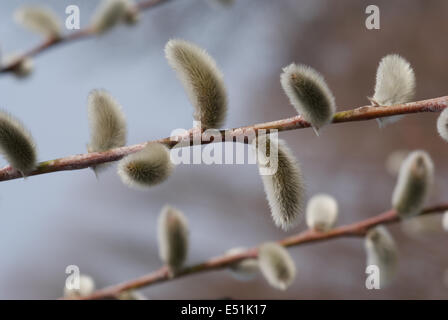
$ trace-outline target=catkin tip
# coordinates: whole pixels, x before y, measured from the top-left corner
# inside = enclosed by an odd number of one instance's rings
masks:
[[[130,187],[140,189],[150,187],[160,183],[167,179],[173,170],[173,165],[170,159],[169,149],[163,144],[153,142],[147,144],[142,150],[127,156],[118,162],[118,174],[123,182]]]
[[[256,151],[259,170],[271,211],[272,218],[277,226],[287,230],[296,225],[298,219],[302,213],[304,204],[305,192],[304,180],[302,174],[299,164],[284,141],[276,138],[265,135],[260,135],[256,140]]]
[[[403,162],[400,169],[397,181],[392,197],[392,205],[394,209],[398,211],[399,215],[403,218],[418,215],[421,210],[432,186],[434,178],[434,166],[430,156],[427,152],[420,150],[411,152]]]
[[[55,38],[57,39],[61,37],[62,28],[61,27],[61,22],[59,18],[55,12],[48,7],[32,5],[28,5],[19,8],[15,11],[14,16],[15,21],[19,24],[31,31],[42,34],[46,37],[51,38]]]
[[[293,63],[283,69],[283,72],[280,77],[280,81],[283,89],[292,104],[299,114],[317,130],[327,124],[331,121],[336,110],[335,100],[333,95],[322,76],[315,70],[307,66],[301,65],[297,65]]]
[[[265,278],[272,287],[282,290],[286,290],[294,281],[296,273],[296,268],[293,259],[285,248],[275,243],[265,243],[259,247],[259,253],[258,257],[260,269]]]
[[[168,42],[165,47],[165,55],[170,66],[174,69],[186,92],[195,110],[193,116],[196,121],[200,121],[202,128],[220,128],[223,124],[225,120],[227,111],[227,96],[222,74],[213,58],[203,49],[189,42],[182,40],[173,39]]]
[[[374,265],[378,267],[380,272],[380,286],[382,287],[388,285],[392,280],[396,272],[397,263],[398,259],[396,246],[393,238],[384,226],[378,226],[368,231],[368,232],[365,238],[365,247],[367,259],[366,264],[367,266]]]
[[[0,111],[0,150],[11,166],[25,175],[31,172],[36,167],[37,155],[36,148],[32,137],[28,130],[22,125],[20,121],[4,111]]]
[[[115,148],[124,146],[126,144],[127,128],[125,116],[120,105],[109,93],[104,90],[94,90],[89,94],[87,103],[89,124],[90,130],[90,141],[88,145],[88,152],[103,152]],[[93,167],[95,173],[100,169],[108,165],[102,165]]]
[[[160,258],[170,269],[173,272],[179,269],[184,263],[187,257],[189,242],[189,233],[187,220],[182,212],[168,205],[166,205],[162,210],[158,222],[158,236],[159,254]]]
[[[337,219],[338,213],[338,205],[336,200],[332,196],[325,194],[319,194],[312,197],[308,202],[306,210],[306,221],[309,228],[322,232],[330,230],[334,225]]]

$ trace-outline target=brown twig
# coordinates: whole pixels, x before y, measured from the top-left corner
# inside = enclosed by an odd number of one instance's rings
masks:
[[[87,300],[113,298],[126,291],[140,288],[159,283],[168,281],[189,275],[198,273],[211,271],[225,268],[234,263],[247,258],[256,258],[259,250],[255,247],[240,253],[231,255],[227,254],[213,258],[201,263],[185,268],[174,276],[171,276],[167,268],[163,267],[153,272],[138,278],[98,290],[92,294],[80,299]],[[395,210],[390,210],[370,218],[354,223],[338,227],[326,232],[318,232],[311,230],[307,230],[277,242],[284,247],[290,247],[344,237],[363,237],[369,229],[381,224],[389,224],[399,222],[400,218]],[[444,203],[439,205],[427,208],[422,211],[422,215],[438,213],[448,210],[448,203]]]
[[[416,113],[423,112],[439,112],[448,106],[448,96],[436,98],[399,105],[384,107],[365,106],[351,110],[339,112],[333,118],[333,123],[338,123],[368,120],[395,115]],[[39,163],[37,167],[29,176],[37,175],[59,171],[83,169],[99,164],[118,160],[129,154],[139,151],[145,146],[147,142],[142,143],[109,150],[105,152],[99,152],[75,155]],[[242,141],[247,142],[248,138],[253,134],[257,134],[259,130],[271,130],[286,131],[300,129],[310,127],[310,124],[304,120],[301,116],[295,116],[290,118],[233,129],[219,131],[224,140],[225,136],[233,141]],[[181,136],[169,137],[152,141],[163,143],[170,147],[175,146],[181,139],[186,138],[187,142],[193,143],[193,131],[188,131],[187,135]],[[0,169],[0,181],[10,180],[22,177],[21,173],[9,166]],[[217,141],[208,139],[202,139],[200,144],[206,144]]]
[[[90,27],[88,27],[74,32],[62,37],[58,38],[53,38],[44,40],[43,42],[25,52],[15,59],[8,64],[0,67],[0,74],[10,72],[14,70],[18,65],[22,61],[27,58],[33,57],[47,50],[55,47],[61,44],[74,42],[76,40],[86,39],[87,38],[95,35],[95,31]],[[148,0],[137,3],[135,6],[135,11],[142,11],[153,7],[157,5],[169,1],[167,0]]]

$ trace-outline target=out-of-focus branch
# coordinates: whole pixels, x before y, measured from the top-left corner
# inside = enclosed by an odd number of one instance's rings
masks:
[[[90,37],[95,35],[94,30],[90,27],[88,27],[74,32],[60,38],[54,38],[45,40],[41,43],[25,52],[12,61],[8,64],[0,67],[0,74],[10,72],[14,70],[18,65],[22,61],[27,58],[33,57],[47,50],[55,47],[61,44],[67,44],[72,42]],[[142,11],[153,7],[157,5],[169,1],[167,0],[146,0],[135,4],[135,11]]]
[[[187,267],[172,277],[167,268],[163,267],[153,272],[138,278],[98,290],[92,294],[81,299],[87,300],[111,298],[117,297],[122,292],[149,286],[154,284],[168,281],[193,274],[221,269],[241,260],[249,258],[256,258],[258,254],[258,250],[256,246],[241,253],[231,255],[227,254],[213,258],[199,264]],[[400,218],[395,210],[390,210],[371,218],[335,228],[327,232],[317,232],[312,230],[308,230],[279,241],[278,242],[281,246],[289,247],[346,237],[363,237],[369,229],[381,224],[389,224],[399,222]],[[427,208],[422,211],[422,215],[440,213],[448,210],[448,202]]]
[[[332,123],[338,123],[368,120],[395,115],[425,112],[439,112],[448,107],[448,96],[436,98],[399,105],[384,107],[365,106],[354,109],[336,113],[333,119]],[[119,160],[125,156],[143,149],[147,142],[142,143],[109,150],[105,152],[99,152],[75,155],[39,163],[37,167],[29,176],[37,175],[59,171],[83,169],[103,163]],[[290,118],[243,127],[220,131],[222,138],[232,139],[234,141],[243,141],[247,143],[247,138],[261,130],[271,130],[286,131],[300,129],[310,127],[310,124],[299,115]],[[193,142],[194,131],[189,130],[186,136],[179,136],[169,137],[148,142],[158,142],[163,143],[170,147],[178,144],[181,139],[185,139],[191,143]],[[0,169],[0,181],[10,180],[22,177],[21,173],[9,166]],[[207,138],[202,140],[201,144],[206,144],[216,142]]]

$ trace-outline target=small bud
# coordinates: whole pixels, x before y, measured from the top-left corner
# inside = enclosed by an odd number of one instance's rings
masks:
[[[88,97],[88,115],[90,130],[90,142],[88,146],[88,152],[103,152],[115,148],[124,146],[126,143],[127,130],[125,117],[119,104],[110,94],[103,90],[92,90]],[[100,166],[95,166],[94,170],[100,168]],[[105,167],[101,164],[101,168]]]
[[[247,281],[253,279],[256,275],[259,270],[258,260],[251,258],[247,258],[232,264],[228,267],[231,273],[236,279],[243,281]],[[230,255],[238,254],[246,250],[246,248],[234,248],[229,250],[228,250],[227,254]]]
[[[59,39],[61,36],[61,22],[59,18],[55,12],[49,8],[45,7],[35,6],[24,6],[16,10],[14,17],[17,23],[34,32],[39,33],[43,35],[48,38],[54,38]]]
[[[392,197],[392,205],[395,210],[397,210],[401,217],[409,217],[419,214],[423,206],[434,180],[434,168],[433,163],[428,153],[424,151],[415,151],[410,153],[401,166],[397,182]]]
[[[226,117],[227,109],[227,97],[222,74],[218,68],[215,61],[206,51],[191,43],[181,40],[170,40],[165,47],[165,53],[169,64],[176,72],[188,96],[191,103],[195,109],[193,116],[196,121],[200,121],[202,128],[220,128],[223,124]]]
[[[96,33],[100,34],[105,32],[109,30],[125,19],[127,12],[132,5],[129,0],[103,0],[98,7],[95,12],[93,16],[91,24]]]
[[[444,230],[447,231],[448,231],[448,211],[447,211],[443,214],[442,221],[442,225]]]
[[[439,134],[444,140],[448,142],[448,108],[445,108],[441,113],[438,118],[437,123],[437,129]]]
[[[324,194],[320,194],[314,196],[309,200],[306,211],[306,221],[309,228],[322,232],[329,231],[334,225],[337,219],[338,213],[338,205],[336,201],[332,196]]]
[[[64,297],[67,298],[75,298],[84,297],[89,295],[93,293],[95,289],[95,285],[94,281],[90,276],[81,274],[79,278],[79,288],[76,288],[68,289],[65,285],[64,290]]]
[[[143,294],[137,291],[133,290],[129,290],[123,292],[118,295],[118,299],[121,300],[148,300]]]
[[[301,65],[297,65],[293,63],[283,69],[280,79],[283,89],[292,104],[299,114],[317,130],[329,123],[332,119],[336,109],[335,100],[333,95],[322,76],[315,70],[307,66]]]
[[[169,149],[165,145],[154,142],[146,144],[145,148],[138,152],[129,155],[120,160],[118,166],[118,173],[123,183],[134,188],[146,188],[160,183],[167,179],[173,169],[173,165],[170,159]]]
[[[0,150],[11,166],[25,175],[32,171],[36,166],[36,158],[37,158],[35,145],[31,135],[18,120],[7,113],[3,111],[0,111]]]
[[[293,259],[285,248],[275,243],[266,243],[260,246],[258,258],[261,271],[268,283],[275,288],[282,290],[286,290],[293,282],[296,274],[296,268]]]
[[[182,267],[187,257],[189,241],[189,235],[187,219],[182,212],[167,205],[163,208],[158,221],[158,233],[159,255],[161,260],[174,272]]]
[[[365,247],[367,258],[366,266],[373,265],[378,267],[380,271],[380,286],[381,288],[389,284],[392,280],[395,274],[397,265],[397,251],[394,240],[386,228],[382,226],[378,226],[368,231],[365,240]]]
[[[264,135],[260,135],[256,140],[257,159],[260,173],[271,211],[272,218],[277,226],[287,230],[296,224],[298,217],[302,214],[304,201],[305,188],[301,170],[299,164],[284,141]]]
[[[386,106],[405,103],[409,102],[414,98],[416,82],[414,72],[408,61],[396,54],[392,54],[383,57],[377,69],[375,91],[372,101],[375,105]],[[404,116],[401,115],[377,119],[380,126],[381,127],[399,120]]]

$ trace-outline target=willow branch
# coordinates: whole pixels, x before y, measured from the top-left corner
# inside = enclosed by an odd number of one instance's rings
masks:
[[[70,170],[77,170],[86,168],[103,163],[115,161],[119,160],[125,156],[143,149],[147,142],[159,142],[165,144],[169,147],[173,147],[183,139],[191,144],[193,141],[194,131],[189,130],[186,135],[174,136],[124,147],[112,149],[105,152],[98,152],[75,155],[43,162],[39,163],[36,169],[29,174],[29,176],[44,174],[54,172]],[[364,106],[351,110],[336,113],[333,119],[332,123],[341,123],[357,121],[362,121],[395,115],[425,112],[439,112],[448,107],[448,96],[442,97],[393,106],[383,107]],[[310,124],[299,115],[293,117],[280,120],[243,127],[225,130],[220,131],[222,138],[232,139],[232,141],[241,141],[243,137],[248,142],[246,138],[251,136],[251,132],[257,134],[259,130],[272,130],[285,131],[301,129],[310,127]],[[10,180],[22,177],[21,173],[9,166],[0,169],[0,181]],[[201,144],[205,144],[217,142],[206,138],[201,140]]]
[[[256,258],[258,254],[258,248],[254,247],[243,252],[231,255],[227,254],[213,258],[201,263],[185,268],[174,276],[171,276],[167,268],[163,267],[153,272],[138,278],[98,290],[92,294],[80,299],[87,300],[113,298],[126,291],[149,286],[158,283],[170,281],[179,278],[198,273],[207,272],[225,268],[232,264],[244,259],[251,258]],[[327,232],[319,232],[312,230],[307,230],[277,242],[284,247],[292,247],[312,243],[347,237],[363,237],[369,229],[381,224],[389,224],[399,222],[400,218],[395,210],[390,210],[371,218],[335,228]],[[425,215],[439,213],[448,210],[448,202],[442,204],[424,209],[421,214]]]
[[[44,40],[43,42],[25,52],[15,59],[8,64],[0,67],[0,74],[10,72],[14,70],[18,66],[20,62],[27,58],[30,58],[35,56],[59,45],[73,42],[77,40],[85,39],[92,36],[96,35],[95,31],[90,27],[88,27],[59,38],[52,38]],[[154,7],[159,4],[161,4],[169,0],[148,0],[137,3],[135,6],[135,11],[142,11]]]

